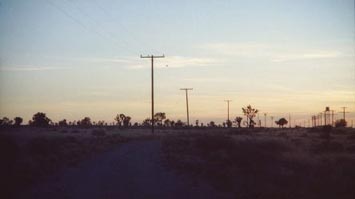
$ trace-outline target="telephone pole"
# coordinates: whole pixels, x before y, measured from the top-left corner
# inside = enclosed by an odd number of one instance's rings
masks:
[[[229,112],[229,105],[230,101],[233,101],[231,100],[225,100],[226,103],[227,101],[227,121],[230,121]]]
[[[189,127],[190,126],[189,123],[189,113],[188,98],[188,90],[194,90],[191,88],[182,88],[179,90],[185,90],[186,96],[186,101],[187,115],[187,126]]]
[[[274,118],[273,116],[269,117],[271,118],[271,128],[273,128],[273,126],[274,120],[273,122]]]
[[[267,113],[264,113],[264,121],[265,129],[267,127],[266,122]]]
[[[345,109],[348,107],[340,107],[343,109],[342,114],[343,112],[343,117],[344,121],[346,121],[345,116],[346,113],[350,113],[345,111]]]
[[[151,60],[151,119],[152,127],[151,125],[152,134],[154,134],[154,59],[157,58],[165,58],[165,56],[164,55],[160,56],[156,56],[152,55],[142,56],[141,54],[140,58],[150,58]]]

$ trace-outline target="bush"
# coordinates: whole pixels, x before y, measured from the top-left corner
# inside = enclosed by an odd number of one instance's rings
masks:
[[[332,142],[326,141],[324,141],[318,144],[315,144],[311,146],[311,151],[315,153],[337,153],[342,152],[344,151],[344,147],[341,143],[333,141]]]
[[[106,133],[104,129],[96,129],[92,130],[92,133],[90,133],[94,136],[101,137],[106,135]]]
[[[350,140],[355,140],[355,134],[347,136],[347,139]]]
[[[80,133],[80,131],[75,129],[70,132],[72,133]]]
[[[348,152],[355,153],[355,145],[351,145],[347,147],[346,148],[346,149]]]

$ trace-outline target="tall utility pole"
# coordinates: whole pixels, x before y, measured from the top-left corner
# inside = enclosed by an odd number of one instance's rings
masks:
[[[343,115],[343,118],[346,122],[345,118],[345,114],[350,112],[345,112],[345,109],[348,107],[340,107],[344,110],[342,111]]]
[[[331,126],[335,126],[334,123],[334,110],[331,110],[332,114],[331,115]]]
[[[189,127],[190,126],[189,123],[189,113],[188,98],[188,90],[194,90],[191,88],[182,88],[179,90],[185,90],[186,96],[186,101],[187,115],[187,126]]]
[[[160,56],[156,56],[152,55],[142,56],[141,54],[140,58],[150,58],[151,60],[151,121],[152,125],[151,128],[153,135],[154,133],[154,58],[165,58],[165,56],[164,55]]]
[[[233,101],[231,100],[225,100],[226,103],[227,101],[227,121],[230,121],[229,112],[229,105],[230,101]]]
[[[265,129],[267,127],[266,122],[267,113],[264,113],[264,121]]]
[[[274,120],[273,122],[274,118],[273,116],[270,116],[271,120],[271,128],[273,128],[273,126]]]

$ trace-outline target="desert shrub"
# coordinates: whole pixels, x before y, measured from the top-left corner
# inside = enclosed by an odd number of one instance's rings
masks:
[[[313,127],[308,129],[308,133],[319,133],[321,130],[321,128],[317,127]]]
[[[279,140],[251,140],[235,141],[232,137],[221,135],[198,135],[198,136],[166,138],[163,141],[163,154],[172,167],[182,171],[186,171],[192,174],[204,178],[210,182],[218,189],[227,190],[233,190],[238,183],[251,177],[257,173],[261,175],[259,186],[264,183],[267,178],[274,178],[275,169],[282,165],[288,165],[287,161],[282,158],[281,153],[289,151],[289,147]],[[236,175],[241,173],[243,175]]]
[[[61,133],[68,133],[68,130],[64,129],[59,132]]]
[[[334,134],[342,135],[347,134],[347,129],[345,128],[334,128],[333,131]]]
[[[72,133],[80,133],[80,131],[76,129],[75,129],[70,132]]]
[[[301,137],[308,137],[308,134],[306,133],[304,133],[299,136]]]
[[[298,157],[299,150],[289,145],[288,141],[281,139],[253,138],[255,139],[237,139],[237,136],[230,137],[223,135],[184,135],[182,136],[168,136],[163,138],[162,143],[162,154],[165,161],[166,165],[180,172],[184,172],[198,178],[202,178],[219,190],[225,191],[234,194],[235,198],[272,198],[276,199],[289,198],[310,198],[314,199],[337,198],[353,198],[355,182],[355,169],[355,162],[352,157],[344,156],[321,156],[314,158],[318,154],[310,154],[305,151]],[[320,144],[315,142],[318,151],[327,152],[342,152],[344,148],[341,143],[323,141]],[[294,154],[290,156],[287,154]]]
[[[106,133],[104,129],[96,129],[92,130],[92,133],[90,133],[94,136],[98,136],[99,137],[100,136],[101,137],[106,135]]]
[[[289,137],[286,132],[282,132],[276,135],[279,137],[280,137],[288,139]]]
[[[355,134],[354,134],[347,136],[347,139],[350,140],[355,140]]]
[[[355,145],[351,145],[346,147],[346,151],[353,153],[355,153]]]
[[[342,152],[344,151],[344,147],[341,143],[333,141],[324,141],[322,142],[313,144],[311,147],[311,151],[315,153],[337,153]]]

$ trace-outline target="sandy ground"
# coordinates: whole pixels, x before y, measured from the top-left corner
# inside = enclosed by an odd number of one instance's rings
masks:
[[[162,161],[160,157],[160,149],[161,145],[159,140],[145,140],[128,142],[116,147],[112,150],[99,155],[81,163],[77,167],[65,169],[49,177],[42,182],[33,186],[19,195],[18,198],[34,199],[63,198],[69,199],[73,198],[98,199],[120,198],[131,199],[129,198],[139,199],[182,198],[188,199],[191,198],[233,198],[225,193],[220,193],[204,182],[198,181],[186,176],[176,174],[162,165]]]

